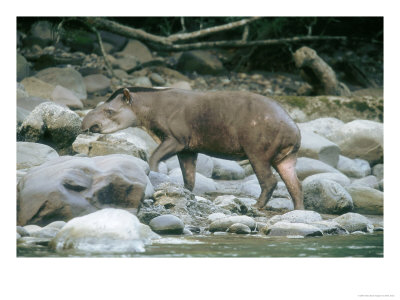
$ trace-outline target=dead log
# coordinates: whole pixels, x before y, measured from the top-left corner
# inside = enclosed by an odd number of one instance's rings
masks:
[[[347,86],[339,82],[333,69],[321,58],[317,55],[316,51],[308,47],[300,47],[293,55],[296,67],[300,69],[300,73],[303,79],[312,86],[314,95],[327,95],[350,96],[351,94]]]

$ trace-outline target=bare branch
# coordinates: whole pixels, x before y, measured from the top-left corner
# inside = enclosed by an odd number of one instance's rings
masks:
[[[202,29],[194,32],[188,33],[174,34],[170,36],[166,39],[171,43],[178,41],[182,41],[206,36],[217,32],[223,32],[221,31],[231,30],[235,28],[244,26],[250,23],[259,19],[261,18],[259,17],[251,17],[253,18],[244,19],[226,24],[208,28]]]

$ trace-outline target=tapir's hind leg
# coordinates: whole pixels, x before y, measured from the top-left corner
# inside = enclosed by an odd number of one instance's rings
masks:
[[[278,172],[285,184],[292,198],[295,210],[302,210],[304,209],[302,188],[297,176],[295,168],[297,159],[295,153],[292,153],[274,165],[275,168]]]
[[[177,155],[180,165],[184,182],[184,187],[189,190],[192,191],[194,187],[195,183],[196,165],[197,157],[197,153],[187,152],[178,152]]]
[[[256,156],[248,155],[249,160],[253,168],[258,180],[261,187],[261,193],[257,202],[255,206],[258,208],[263,208],[271,197],[274,190],[277,184],[277,181],[271,170],[271,166],[268,160],[264,160]]]

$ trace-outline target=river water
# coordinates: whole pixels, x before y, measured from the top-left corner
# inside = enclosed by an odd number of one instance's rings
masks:
[[[302,238],[298,237],[269,237],[261,234],[247,235],[240,235],[225,233],[219,234],[184,236],[164,236],[159,240],[153,241],[152,245],[146,246],[146,251],[142,253],[118,253],[114,254],[96,253],[81,253],[74,251],[56,252],[43,245],[39,245],[32,247],[17,247],[17,256],[20,257],[383,257],[383,232],[375,232],[371,234],[360,234],[338,235]]]

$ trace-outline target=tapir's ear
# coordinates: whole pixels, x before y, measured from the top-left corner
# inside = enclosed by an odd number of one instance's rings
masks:
[[[124,97],[123,97],[127,104],[131,104],[132,102],[132,97],[128,89],[126,88],[124,88],[123,91]]]

